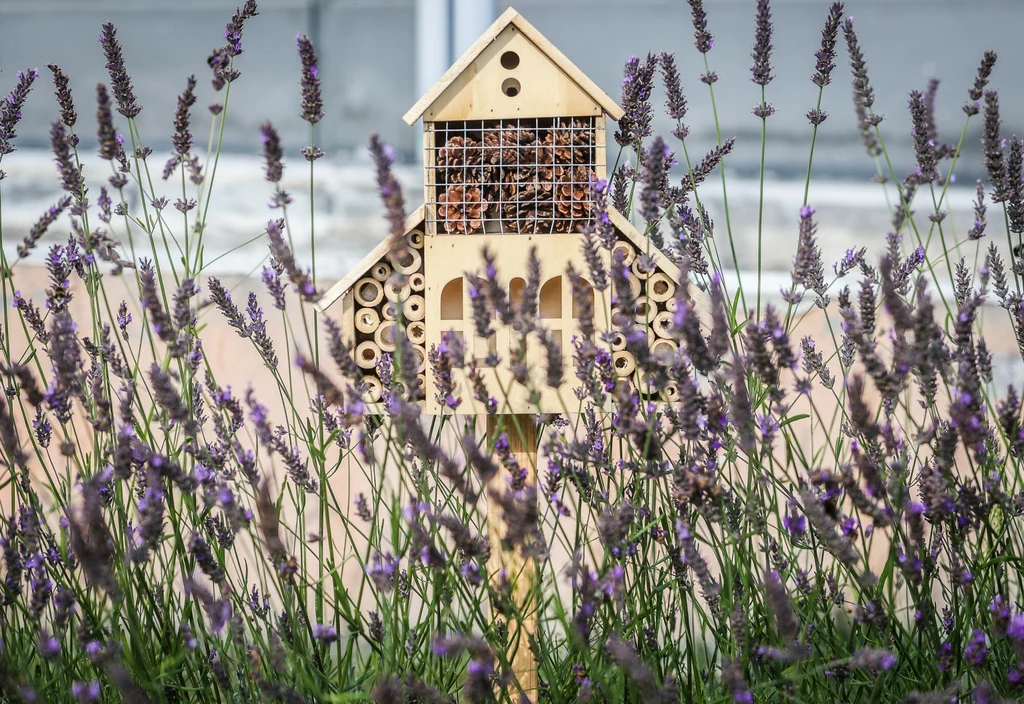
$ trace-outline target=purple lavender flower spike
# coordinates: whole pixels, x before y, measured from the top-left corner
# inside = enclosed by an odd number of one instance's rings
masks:
[[[13,90],[9,92],[0,106],[0,156],[11,154],[15,149],[11,141],[16,137],[16,127],[22,116],[22,108],[27,98],[33,82],[38,76],[38,69],[33,69],[25,72],[17,71],[18,82]]]
[[[754,62],[751,68],[752,76],[752,82],[763,87],[768,85],[773,78],[771,63],[771,53],[774,47],[771,42],[773,30],[769,0],[757,0],[755,32],[755,40],[751,56]]]
[[[834,61],[836,56],[835,47],[838,32],[842,19],[844,7],[842,2],[833,2],[822,31],[822,40],[820,50],[815,54],[816,62],[815,73],[810,80],[821,89],[831,82],[831,73],[835,66]]]
[[[172,140],[176,153],[183,157],[190,152],[193,140],[190,130],[190,108],[196,103],[195,89],[197,81],[194,75],[190,75],[187,80],[186,89],[178,98],[174,122],[175,129]]]
[[[324,118],[323,105],[316,52],[308,36],[299,34],[297,40],[299,57],[302,65],[302,76],[300,80],[302,95],[302,110],[300,117],[311,124],[315,124]]]
[[[106,66],[110,76],[112,90],[118,106],[118,112],[128,118],[133,118],[139,114],[142,108],[137,103],[130,77],[126,71],[120,43],[116,37],[116,29],[113,24],[108,22],[104,24],[98,40],[102,47],[107,61]]]
[[[692,19],[694,30],[695,46],[700,53],[705,54],[709,52],[714,46],[714,41],[712,36],[707,29],[707,17],[703,5],[703,0],[688,0],[691,10]]]

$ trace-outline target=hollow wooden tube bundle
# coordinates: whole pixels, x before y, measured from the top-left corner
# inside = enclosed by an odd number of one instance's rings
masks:
[[[356,282],[354,289],[354,296],[357,303],[361,306],[371,308],[380,303],[384,296],[384,290],[380,282],[372,278],[363,278]]]
[[[420,374],[426,371],[426,352],[421,346],[413,346],[412,351],[417,360],[416,374]]]
[[[671,337],[674,324],[674,313],[665,311],[657,314],[651,326],[659,337],[667,338]]]
[[[425,278],[422,272],[417,272],[409,275],[409,285],[413,292],[422,292],[425,288]]]
[[[381,323],[374,334],[375,341],[378,347],[381,352],[390,352],[395,351],[398,331],[396,321],[387,320]]]
[[[358,366],[364,369],[374,369],[381,358],[381,351],[379,347],[375,342],[369,341],[361,342],[356,348],[355,353],[355,359]]]
[[[655,265],[652,258],[642,255],[635,258],[631,265],[631,269],[633,273],[637,278],[646,280],[655,273]]]
[[[423,320],[425,313],[425,301],[423,296],[414,294],[408,297],[403,304],[403,314],[405,319],[409,321],[418,321]]]
[[[421,345],[425,343],[426,339],[426,329],[423,322],[417,321],[409,324],[406,329],[408,340],[415,345]]]
[[[405,237],[406,244],[413,249],[419,250],[423,248],[425,239],[423,231],[419,230],[411,230]]]
[[[613,366],[618,376],[623,377],[631,375],[636,370],[636,362],[633,354],[626,351],[613,352]]]
[[[665,307],[668,312],[675,313],[678,307],[678,303],[676,298],[672,297],[664,301]]]
[[[674,357],[677,347],[675,343],[671,340],[665,339],[656,339],[650,346],[650,350],[653,355],[671,359],[670,358]]]
[[[362,308],[357,311],[355,315],[355,326],[358,331],[368,334],[373,334],[381,322],[380,317],[375,309],[368,308]]]
[[[364,389],[362,396],[363,401],[369,403],[373,403],[377,402],[381,399],[383,388],[382,384],[378,378],[374,376],[363,377]]]
[[[652,323],[659,314],[656,306],[653,301],[641,299],[637,303],[637,311],[635,317],[635,322],[646,325]]]
[[[649,298],[657,302],[664,302],[672,298],[675,292],[675,284],[666,274],[659,272],[655,272],[647,281],[647,294]]]
[[[612,350],[617,352],[620,351],[625,350],[626,344],[626,337],[620,332],[616,331],[613,333]]]
[[[384,282],[388,279],[392,272],[391,267],[385,262],[380,262],[371,269],[371,276],[376,280],[380,282]]]
[[[623,259],[623,263],[628,266],[631,266],[636,258],[636,253],[633,247],[629,243],[620,241],[615,244],[612,249],[611,252],[612,261],[614,262],[618,252],[622,252]]]
[[[410,294],[410,289],[408,285],[396,286],[393,280],[390,280],[384,284],[383,290],[384,296],[388,301],[397,302],[404,301]]]
[[[387,320],[395,320],[397,317],[398,306],[399,304],[393,301],[387,301],[382,307],[381,311],[382,319]]]
[[[422,262],[422,256],[417,249],[406,249],[394,263],[397,271],[402,274],[409,275],[415,273],[420,269]]]

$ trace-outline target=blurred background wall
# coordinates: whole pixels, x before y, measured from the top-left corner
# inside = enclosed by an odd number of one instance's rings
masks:
[[[297,150],[309,141],[309,126],[300,120],[296,33],[308,33],[318,48],[327,117],[316,128],[316,140],[328,156],[317,163],[317,241],[321,276],[341,276],[384,232],[364,144],[375,130],[396,147],[411,208],[420,203],[419,130],[400,121],[405,110],[510,3],[503,0],[260,0],[259,15],[245,24],[242,53],[235,61],[243,76],[233,83],[224,138],[227,155],[219,167],[215,209],[226,210],[209,234],[210,249],[227,251],[252,238],[270,215],[264,206],[270,194],[259,168],[259,124],[269,118],[282,134],[290,161],[285,184],[298,197],[293,212],[301,212],[309,172]],[[92,146],[95,83],[109,81],[97,37],[102,22],[114,21],[143,111],[137,119],[144,141],[155,149],[150,168],[159,170],[169,152],[175,101],[191,72],[200,79],[193,129],[199,153],[205,152],[212,117],[202,108],[214,100],[206,58],[223,40],[223,28],[240,0],[0,0],[0,89],[10,90],[17,69],[40,67],[42,74],[27,104],[17,141],[20,150],[3,161],[12,178],[4,182],[5,239],[10,246],[59,192],[47,151],[49,123],[58,115],[46,62],[58,63],[69,73],[78,109],[83,152]],[[956,142],[964,125],[963,103],[984,49],[994,48],[1001,54],[990,85],[1000,89],[1004,134],[1024,134],[1024,96],[1016,73],[1024,63],[1024,3],[1019,0],[847,0],[846,13],[856,19],[896,173],[912,169],[907,93],[941,77],[936,113],[941,139]],[[705,68],[693,45],[689,7],[685,0],[517,0],[515,7],[613,98],[619,99],[622,67],[628,56],[665,51],[676,52],[689,104],[690,154],[699,156],[715,143],[715,121],[707,87],[698,81]],[[768,98],[778,111],[768,122],[768,199],[764,226],[772,244],[764,265],[781,272],[789,267],[812,130],[803,114],[815,105],[818,90],[810,81],[829,0],[773,0],[775,81],[768,86]],[[883,243],[888,220],[884,193],[869,181],[877,166],[861,148],[852,107],[848,61],[841,36],[832,84],[825,89],[822,107],[831,115],[819,130],[811,195],[833,253],[848,246]],[[749,81],[755,0],[706,0],[715,46],[707,57],[720,78],[715,87],[721,135],[739,137],[729,163],[734,235],[748,239],[757,222],[757,191],[744,180],[756,178],[760,151],[760,121],[751,114],[760,90]],[[959,187],[949,196],[951,214],[969,216],[973,181],[981,175],[980,116],[973,119],[965,135],[965,156],[958,165]],[[251,262],[235,250],[216,264],[243,273]],[[662,115],[663,92],[655,90],[656,130],[667,135],[670,127]],[[752,248],[739,247],[742,269],[753,267]],[[706,198],[715,216],[718,195],[710,186]]]
[[[378,130],[408,158],[413,158],[420,134],[402,123],[400,116],[482,30],[511,4],[611,95],[618,99],[622,65],[628,56],[664,51],[677,52],[691,109],[688,121],[696,139],[707,141],[715,126],[706,88],[697,78],[705,69],[693,46],[688,4],[681,0],[382,0],[260,0],[260,15],[247,24],[243,40],[245,53],[236,61],[244,76],[232,86],[233,111],[224,137],[231,149],[249,152],[258,149],[257,125],[270,118],[291,144],[303,143],[308,134],[298,116],[296,32],[308,33],[318,47],[328,117],[316,130],[326,152],[339,158],[361,149],[370,133]],[[14,69],[57,63],[68,71],[84,118],[96,83],[107,80],[97,36],[103,21],[114,21],[143,107],[139,125],[159,148],[168,144],[175,98],[191,72],[201,79],[200,106],[212,100],[205,60],[212,48],[221,44],[224,25],[240,0],[0,0],[0,81],[12,82]],[[1024,3],[1017,0],[848,0],[845,11],[856,20],[878,98],[878,109],[896,124],[891,134],[905,144],[909,130],[905,109],[907,91],[924,88],[931,77],[942,78],[937,115],[944,139],[957,139],[964,119],[960,109],[983,50],[994,47],[1000,54],[994,85],[1008,87],[1015,84],[1015,68],[1024,65]],[[805,144],[810,130],[802,115],[816,103],[816,87],[809,82],[828,0],[774,0],[776,78],[767,91],[778,112],[769,123],[773,164],[781,175],[802,174],[806,155],[793,152],[788,143]],[[754,0],[707,0],[710,28],[717,42],[708,59],[720,78],[716,88],[722,134],[741,136],[735,168],[755,166],[760,124],[749,112],[760,95],[749,79]],[[825,92],[823,108],[832,115],[821,131],[820,165],[838,177],[874,169],[857,145],[844,46],[841,38],[834,83]],[[38,93],[27,106],[19,144],[46,146],[47,126],[56,113],[52,100]],[[1008,91],[1001,96],[1007,130],[1024,132],[1024,92]],[[669,129],[659,114],[658,131]],[[968,135],[973,149],[977,128]]]

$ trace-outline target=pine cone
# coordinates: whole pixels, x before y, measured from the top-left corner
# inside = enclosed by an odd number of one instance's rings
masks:
[[[590,218],[592,207],[591,181],[595,176],[593,170],[583,166],[578,166],[570,172],[567,168],[563,171],[555,190],[555,203],[559,219],[556,228],[558,232],[574,232],[579,225]]]
[[[438,217],[444,224],[445,232],[470,234],[482,232],[483,226],[482,220],[491,203],[484,200],[481,189],[477,187],[468,187],[461,185],[452,185],[438,199]]]

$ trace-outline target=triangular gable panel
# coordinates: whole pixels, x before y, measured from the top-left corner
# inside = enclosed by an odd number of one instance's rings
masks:
[[[558,116],[601,116],[603,109],[512,23],[478,56],[430,106],[423,115],[426,121],[473,120],[528,118]],[[519,59],[515,69],[507,69],[502,64],[502,57],[514,55]]]
[[[622,108],[603,91],[513,8],[509,8],[404,116],[406,123],[412,125],[422,117],[428,121],[530,117],[568,117],[606,114],[616,121],[623,115]],[[501,57],[509,51],[516,53],[518,64],[502,66]],[[519,81],[515,96],[507,95],[510,80]]]

